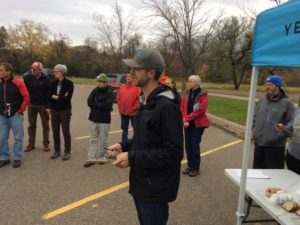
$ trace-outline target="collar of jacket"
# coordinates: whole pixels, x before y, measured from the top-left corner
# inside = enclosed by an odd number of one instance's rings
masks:
[[[146,103],[142,104],[141,103],[141,107],[146,108],[151,108],[155,106],[156,102],[159,98],[167,98],[173,101],[175,100],[175,96],[173,92],[170,88],[165,85],[158,85],[150,94],[148,98],[147,99]],[[141,94],[140,99],[143,99],[143,95],[142,96]]]
[[[266,98],[270,101],[278,101],[282,98],[287,98],[287,96],[282,88],[281,90],[280,88],[280,91],[278,95],[274,96],[273,97],[268,94],[267,93]]]
[[[195,95],[194,98],[195,98],[199,96],[202,96],[207,94],[207,91],[205,89],[201,88],[200,87],[200,91],[196,97]],[[190,90],[187,90],[186,93],[187,96],[189,96],[190,92]]]

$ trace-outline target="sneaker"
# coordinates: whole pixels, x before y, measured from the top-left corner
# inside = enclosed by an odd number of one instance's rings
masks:
[[[58,152],[54,152],[54,153],[51,157],[51,159],[55,159],[59,157],[60,155],[60,153]]]
[[[9,159],[7,160],[0,160],[0,168],[1,168],[9,164],[10,164],[10,160]]]
[[[50,144],[48,143],[44,143],[44,150],[45,152],[49,152],[50,150]]]
[[[92,166],[96,164],[92,162],[86,162],[84,165],[85,168],[91,167]]]
[[[181,172],[184,174],[189,174],[190,171],[191,173],[191,168],[187,167],[186,169]]]
[[[67,153],[63,156],[62,160],[64,160],[65,161],[70,159],[71,157],[72,156],[68,153]]]
[[[14,160],[13,164],[13,168],[17,168],[21,166],[21,160]]]
[[[191,177],[195,177],[199,175],[199,171],[195,170],[192,170],[187,174]]]
[[[29,144],[28,144],[24,151],[24,152],[28,152],[36,148],[34,147],[36,146]]]

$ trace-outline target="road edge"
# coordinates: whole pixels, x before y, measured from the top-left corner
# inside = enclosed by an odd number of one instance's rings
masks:
[[[230,121],[214,115],[207,113],[207,114],[210,124],[221,129],[226,131],[239,138],[244,139],[245,133],[245,126],[239,125],[241,124],[235,123]]]

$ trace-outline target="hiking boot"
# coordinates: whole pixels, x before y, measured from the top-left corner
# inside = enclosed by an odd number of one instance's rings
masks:
[[[195,170],[192,170],[187,174],[191,177],[195,177],[199,175],[199,171]]]
[[[13,164],[13,168],[17,168],[21,166],[21,160],[14,160]]]
[[[48,143],[44,143],[44,150],[45,152],[49,152],[50,150],[50,144]]]
[[[24,151],[24,152],[28,152],[36,148],[34,147],[36,146],[29,144],[28,144]]]
[[[59,157],[60,155],[60,153],[58,152],[54,152],[54,153],[51,157],[51,159],[55,159]]]
[[[62,160],[64,160],[65,161],[70,159],[71,157],[72,156],[68,153],[67,153],[63,156]]]
[[[91,167],[92,166],[96,164],[91,162],[86,162],[84,165],[85,168]]]
[[[1,168],[9,164],[10,164],[10,160],[0,160],[0,168]]]
[[[187,167],[186,169],[181,172],[184,174],[189,174],[190,171],[191,173],[191,168]]]

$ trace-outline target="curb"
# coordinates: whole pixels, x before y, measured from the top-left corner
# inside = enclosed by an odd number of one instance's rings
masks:
[[[245,126],[240,125],[240,124],[229,121],[217,116],[207,113],[207,114],[210,124],[226,131],[241,139],[244,139],[245,135]]]

